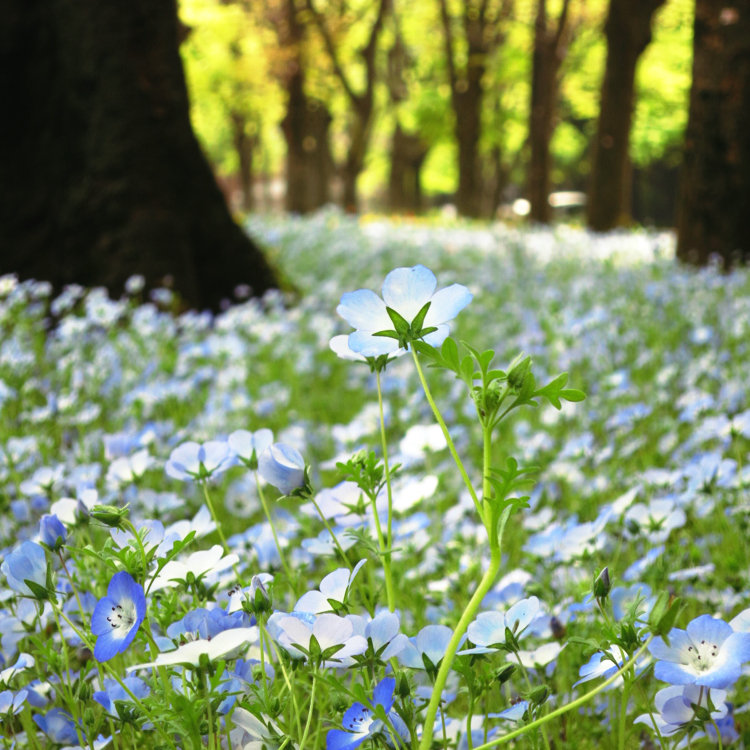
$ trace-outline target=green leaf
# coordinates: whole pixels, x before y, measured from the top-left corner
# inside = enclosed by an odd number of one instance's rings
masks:
[[[411,324],[411,328],[413,332],[417,333],[422,331],[423,326],[425,317],[431,305],[429,300],[421,309],[417,314],[413,320]]]
[[[402,317],[399,313],[390,307],[386,307],[386,310],[394,325],[395,330],[400,334],[405,335],[409,333],[410,327],[408,321]]]
[[[467,355],[461,360],[460,367],[460,374],[463,380],[469,384],[473,383],[474,373],[474,362],[471,356]]]
[[[443,343],[441,349],[442,356],[447,366],[455,372],[458,373],[459,369],[459,363],[458,348],[456,342],[448,336]]]
[[[582,401],[587,397],[583,391],[576,389],[564,389],[560,391],[560,397],[570,402],[578,402]]]
[[[378,332],[372,333],[373,336],[386,337],[392,338],[396,340],[401,340],[399,334],[392,330],[384,330]]]

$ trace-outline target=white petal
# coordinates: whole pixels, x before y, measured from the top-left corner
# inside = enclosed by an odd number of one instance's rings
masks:
[[[392,328],[393,324],[386,311],[386,306],[382,299],[370,290],[362,289],[352,292],[346,293],[341,297],[341,302],[337,308],[337,313],[356,329],[373,332]]]
[[[436,326],[451,320],[465,307],[471,302],[473,296],[469,290],[464,286],[459,284],[455,284],[440,290],[433,295],[431,299],[431,304],[425,319],[425,327],[430,326]]]
[[[395,310],[410,323],[420,310],[430,299],[436,287],[436,278],[430,270],[421,265],[410,268],[397,268],[388,274],[382,287],[383,297],[386,305]]]

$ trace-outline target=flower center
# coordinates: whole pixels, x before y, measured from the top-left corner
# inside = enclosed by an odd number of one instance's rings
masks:
[[[121,604],[119,603],[111,607],[111,614],[106,618],[115,633],[125,635],[129,632],[136,620],[136,612],[134,603],[129,601],[125,601]]]
[[[714,660],[718,655],[719,648],[717,644],[702,639],[699,643],[695,643],[688,647],[689,660],[690,664],[696,671],[701,672],[709,670],[713,665]]]

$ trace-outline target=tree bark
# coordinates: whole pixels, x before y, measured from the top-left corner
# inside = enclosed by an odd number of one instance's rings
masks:
[[[179,52],[179,27],[175,0],[11,0],[4,14],[1,61],[6,72],[2,99],[6,113],[0,141],[3,194],[0,222],[0,270],[48,280],[57,287],[74,282],[86,285],[103,285],[117,295],[129,275],[142,274],[149,286],[162,284],[167,277],[190,306],[218,309],[238,284],[249,284],[257,295],[276,285],[275,276],[258,248],[234,222],[190,126],[187,94]]]
[[[300,18],[296,0],[282,0],[277,14],[268,9],[270,19],[276,29],[280,44],[284,52],[284,63],[279,76],[281,83],[287,94],[287,104],[286,113],[281,125],[286,144],[286,185],[285,210],[295,213],[308,213],[321,207],[331,201],[330,187],[334,169],[329,140],[329,129],[332,117],[323,103],[307,95],[305,91],[306,69],[304,51],[307,28]]]
[[[607,43],[607,55],[600,101],[600,112],[593,152],[593,161],[587,203],[587,219],[589,227],[596,231],[606,231],[628,222],[630,213],[631,173],[629,154],[629,142],[634,104],[635,77],[638,60],[651,40],[651,23],[653,14],[666,0],[611,0],[605,28]]]
[[[392,138],[388,196],[389,208],[395,212],[417,213],[423,209],[420,176],[421,168],[428,153],[429,147],[418,134],[406,133],[397,122]]]
[[[697,0],[694,33],[694,55],[689,117],[685,141],[680,202],[678,210],[678,234],[677,255],[683,261],[704,265],[714,256],[719,257],[725,268],[750,261],[750,102],[750,0],[727,0],[719,4],[708,0]]]
[[[550,28],[548,22],[546,0],[538,0],[534,43],[529,131],[530,147],[530,158],[528,184],[529,199],[531,206],[529,219],[539,223],[549,223],[551,216],[551,208],[549,203],[551,162],[550,144],[554,130],[555,111],[559,88],[558,73],[566,52],[569,0],[564,0],[555,28]]]
[[[482,131],[481,122],[484,91],[482,85],[488,55],[498,47],[502,39],[501,21],[509,16],[513,6],[513,0],[503,0],[497,5],[484,1],[463,0],[461,26],[467,51],[465,64],[459,65],[454,37],[453,20],[448,9],[447,0],[439,0],[445,51],[455,122],[455,135],[458,147],[458,171],[459,181],[456,196],[456,208],[462,216],[477,217],[482,214],[483,181],[482,166],[479,155],[479,145]]]

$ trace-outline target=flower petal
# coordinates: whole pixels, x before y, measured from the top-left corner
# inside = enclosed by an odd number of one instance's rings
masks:
[[[387,275],[382,288],[383,298],[387,306],[395,310],[410,323],[420,310],[430,299],[435,290],[437,283],[435,276],[430,270],[420,264],[410,268],[396,268]],[[371,327],[370,330],[378,330]]]
[[[386,305],[381,298],[371,290],[361,289],[356,291],[343,294],[336,312],[342,317],[353,327],[358,330],[373,332],[392,328],[393,324],[386,311]]]
[[[436,292],[431,299],[431,304],[425,319],[425,326],[436,326],[451,320],[465,307],[471,302],[473,296],[467,288],[460,284],[454,284]]]

